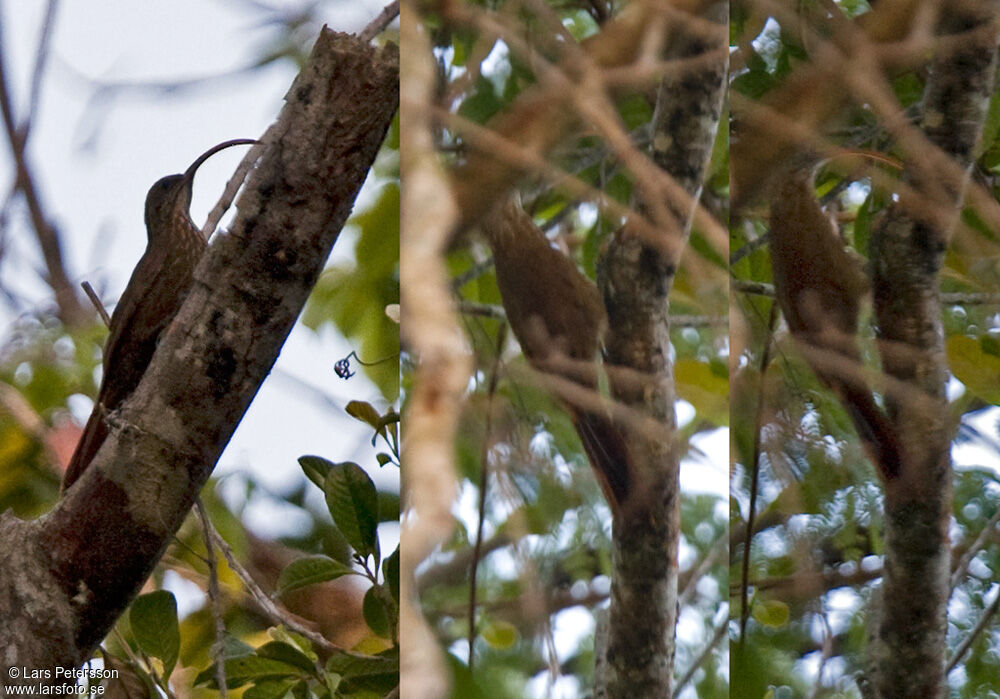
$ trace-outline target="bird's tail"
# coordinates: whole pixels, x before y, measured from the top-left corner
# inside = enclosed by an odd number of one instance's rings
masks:
[[[875,402],[870,390],[858,386],[842,385],[839,391],[841,399],[860,437],[884,480],[890,480],[899,476],[901,465],[901,448],[895,427],[887,415]]]
[[[607,500],[614,513],[620,512],[630,493],[632,482],[629,470],[629,457],[627,445],[621,431],[609,416],[593,412],[572,410],[572,420]]]

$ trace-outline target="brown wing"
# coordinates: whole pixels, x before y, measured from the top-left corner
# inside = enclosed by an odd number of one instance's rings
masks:
[[[166,261],[158,251],[149,248],[138,263],[122,296],[112,315],[110,335],[105,345],[102,380],[96,403],[64,476],[63,491],[67,489],[79,478],[94,457],[108,435],[107,414],[117,409],[139,384],[155,352],[159,336],[172,320],[182,304],[190,284],[191,274],[200,254],[194,246],[190,251],[178,250]]]
[[[571,260],[553,248],[542,233],[516,203],[508,202],[484,219],[482,227],[494,253],[497,279],[509,324],[529,361],[548,370],[544,363],[549,358],[560,354],[575,360],[596,361],[601,335],[607,322],[603,304],[595,284],[582,275]],[[566,405],[600,485],[612,509],[617,511],[628,496],[630,483],[628,453],[622,432],[609,415]]]
[[[833,352],[856,363],[856,371],[835,371],[814,361],[810,362],[819,379],[834,391],[845,407],[860,437],[884,477],[896,477],[900,467],[900,448],[894,426],[875,402],[871,391],[861,372],[861,355],[856,338],[860,301],[865,285],[864,276],[856,261],[845,251],[833,224],[823,211],[815,197],[811,172],[801,171],[786,176],[771,202],[771,257],[776,299],[790,329],[797,340],[821,351]]]

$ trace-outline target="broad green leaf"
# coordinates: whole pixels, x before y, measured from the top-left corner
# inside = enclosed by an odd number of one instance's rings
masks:
[[[279,576],[277,586],[277,594],[280,596],[292,591],[311,585],[334,580],[347,574],[356,574],[352,568],[334,559],[322,555],[301,558],[291,563],[282,570]]]
[[[356,419],[369,425],[376,431],[380,430],[381,417],[377,410],[369,403],[362,401],[351,400],[347,405],[345,409],[347,413]]]
[[[225,664],[225,671],[228,688],[238,687],[252,681],[271,679],[287,679],[293,677],[303,677],[309,675],[296,665],[277,660],[254,655],[226,659]],[[206,682],[211,686],[215,687],[215,669],[212,665],[199,674],[195,681],[195,685]]]
[[[325,670],[342,675],[345,679],[398,673],[399,667],[398,657],[386,654],[366,658],[339,653],[335,653],[328,659]]]
[[[763,625],[774,628],[779,628],[784,626],[788,623],[789,617],[789,607],[784,603],[777,600],[755,600],[752,609],[752,614],[755,620]]]
[[[375,634],[383,638],[389,638],[389,612],[379,593],[379,589],[375,586],[371,586],[367,591],[364,597],[362,610],[364,618],[369,627]]]
[[[717,425],[727,425],[729,418],[729,382],[727,378],[716,373],[708,363],[689,359],[682,359],[675,362],[674,373],[678,396],[689,402],[696,410],[699,416]]]
[[[133,601],[129,616],[129,620],[134,638],[143,652],[162,661],[164,668],[164,679],[169,678],[178,658],[180,647],[180,639],[176,600],[170,591],[158,590],[138,597]]]
[[[374,484],[365,472],[355,464],[348,462],[334,466],[327,477],[324,488],[330,513],[336,525],[350,545],[362,556],[373,556],[378,559],[377,523],[378,519],[378,495]]]
[[[510,648],[518,641],[518,633],[517,629],[513,624],[503,621],[494,621],[487,624],[483,629],[481,633],[482,638],[492,647],[498,650],[505,650]]]
[[[282,680],[264,680],[255,684],[247,689],[242,695],[243,699],[283,699],[294,686],[302,681],[298,679],[286,679]]]
[[[400,599],[400,550],[398,545],[393,552],[385,561],[383,567],[383,575],[394,600],[398,603]]]
[[[307,477],[320,488],[323,488],[328,474],[335,465],[333,462],[318,456],[307,455],[298,458],[298,463]]]
[[[952,374],[967,387],[969,391],[981,399],[995,405],[1000,405],[1000,356],[989,351],[988,344],[965,335],[948,338],[946,345],[946,350]]]
[[[278,641],[272,641],[258,648],[257,653],[259,657],[278,661],[292,665],[308,673],[312,673],[315,669],[313,661],[299,650],[290,644]]]

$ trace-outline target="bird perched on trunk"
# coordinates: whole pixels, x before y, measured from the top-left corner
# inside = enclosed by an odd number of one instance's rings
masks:
[[[145,222],[148,239],[147,246],[111,316],[110,333],[104,348],[102,381],[93,410],[64,475],[63,484],[64,493],[78,479],[93,459],[108,434],[107,415],[116,409],[136,389],[152,358],[159,338],[178,312],[191,285],[192,275],[207,245],[203,236],[190,217],[189,211],[194,173],[209,157],[228,147],[257,143],[249,139],[237,139],[218,144],[197,158],[184,173],[161,178],[149,190],[145,203]]]
[[[493,251],[498,285],[509,324],[526,357],[537,368],[551,373],[560,358],[571,360],[568,364],[594,363],[600,360],[601,338],[607,326],[606,312],[597,287],[579,271],[573,261],[552,247],[548,240],[513,198],[499,205],[481,221],[481,229]],[[605,411],[586,409],[568,402],[565,404],[612,510],[617,512],[628,496],[630,485],[628,451],[620,430]],[[595,371],[582,383],[596,390]],[[580,382],[580,372],[566,371]]]
[[[801,167],[784,175],[772,193],[770,204],[770,247],[776,299],[793,336],[812,351],[805,356],[820,380],[836,392],[883,477],[887,479],[899,475],[900,449],[894,425],[875,401],[862,372],[863,366],[856,336],[861,302],[869,287],[868,278],[858,260],[846,251],[832,220],[823,210],[815,195],[813,167]],[[824,352],[834,361],[823,361],[819,355]]]

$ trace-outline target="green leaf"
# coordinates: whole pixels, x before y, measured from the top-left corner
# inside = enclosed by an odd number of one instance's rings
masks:
[[[951,372],[975,396],[994,405],[1000,405],[1000,357],[989,351],[989,344],[967,336],[962,335],[949,338],[945,344]]]
[[[374,430],[379,431],[381,424],[381,417],[377,410],[369,403],[362,401],[350,401],[345,408],[346,412],[354,418],[371,426]]]
[[[755,620],[763,625],[774,628],[779,628],[784,626],[788,623],[789,617],[789,609],[786,603],[776,600],[755,600],[752,609],[752,614]]]
[[[225,671],[228,688],[238,687],[255,680],[299,678],[309,675],[296,665],[269,658],[264,658],[254,655],[227,659],[225,663]],[[195,680],[195,685],[207,682],[210,687],[215,687],[215,670],[213,666],[209,666],[206,670],[202,671]]]
[[[377,533],[378,511],[378,495],[374,484],[362,468],[353,463],[347,462],[335,466],[328,474],[324,488],[330,513],[336,525],[348,542],[357,553],[366,557],[370,555],[378,560],[378,542]]]
[[[284,680],[264,680],[255,684],[247,689],[242,695],[243,699],[283,699],[292,689],[297,684],[303,682],[298,679],[286,679]]]
[[[477,123],[484,123],[492,116],[503,107],[492,82],[481,75],[476,81],[472,93],[459,105],[458,114]]]
[[[385,561],[383,567],[383,575],[394,600],[398,603],[400,600],[400,550],[398,544],[396,548],[393,552]]]
[[[510,648],[518,641],[518,632],[516,627],[512,623],[501,621],[494,621],[487,624],[483,629],[481,634],[483,639],[492,647],[498,650],[505,650]]]
[[[362,609],[364,618],[367,624],[376,635],[385,638],[389,638],[389,611],[381,598],[378,586],[372,586],[367,591],[364,596]]]
[[[385,414],[379,417],[378,425],[376,427],[377,432],[389,439],[387,435],[391,432],[394,437],[395,435],[396,427],[400,421],[400,415],[394,409],[390,408]]]
[[[164,667],[164,679],[169,678],[177,662],[180,648],[180,638],[176,601],[171,591],[159,590],[138,597],[133,601],[129,616],[129,620],[134,638],[141,649],[146,655],[160,659]]]
[[[336,673],[331,673],[327,672],[324,677],[327,691],[328,691],[330,697],[338,697],[337,691],[342,682],[342,676]]]
[[[328,474],[335,465],[333,462],[318,456],[307,455],[298,458],[298,462],[307,478],[320,488],[323,488]]]
[[[729,377],[719,375],[709,363],[687,359],[681,359],[676,362],[674,368],[675,381],[678,395],[693,406],[700,417],[718,425],[727,425],[729,418]]]
[[[320,555],[301,558],[292,562],[282,570],[279,576],[277,586],[277,594],[281,596],[291,591],[315,584],[330,581],[349,574],[358,574],[353,569],[337,560]]]
[[[346,678],[355,678],[365,676],[371,676],[387,674],[398,672],[399,666],[398,658],[385,654],[368,657],[361,657],[339,653],[335,653],[327,660],[326,671],[339,674]]]
[[[308,673],[312,673],[315,669],[313,661],[295,647],[287,643],[276,641],[272,641],[260,647],[256,652],[259,657],[275,660],[292,665]]]

